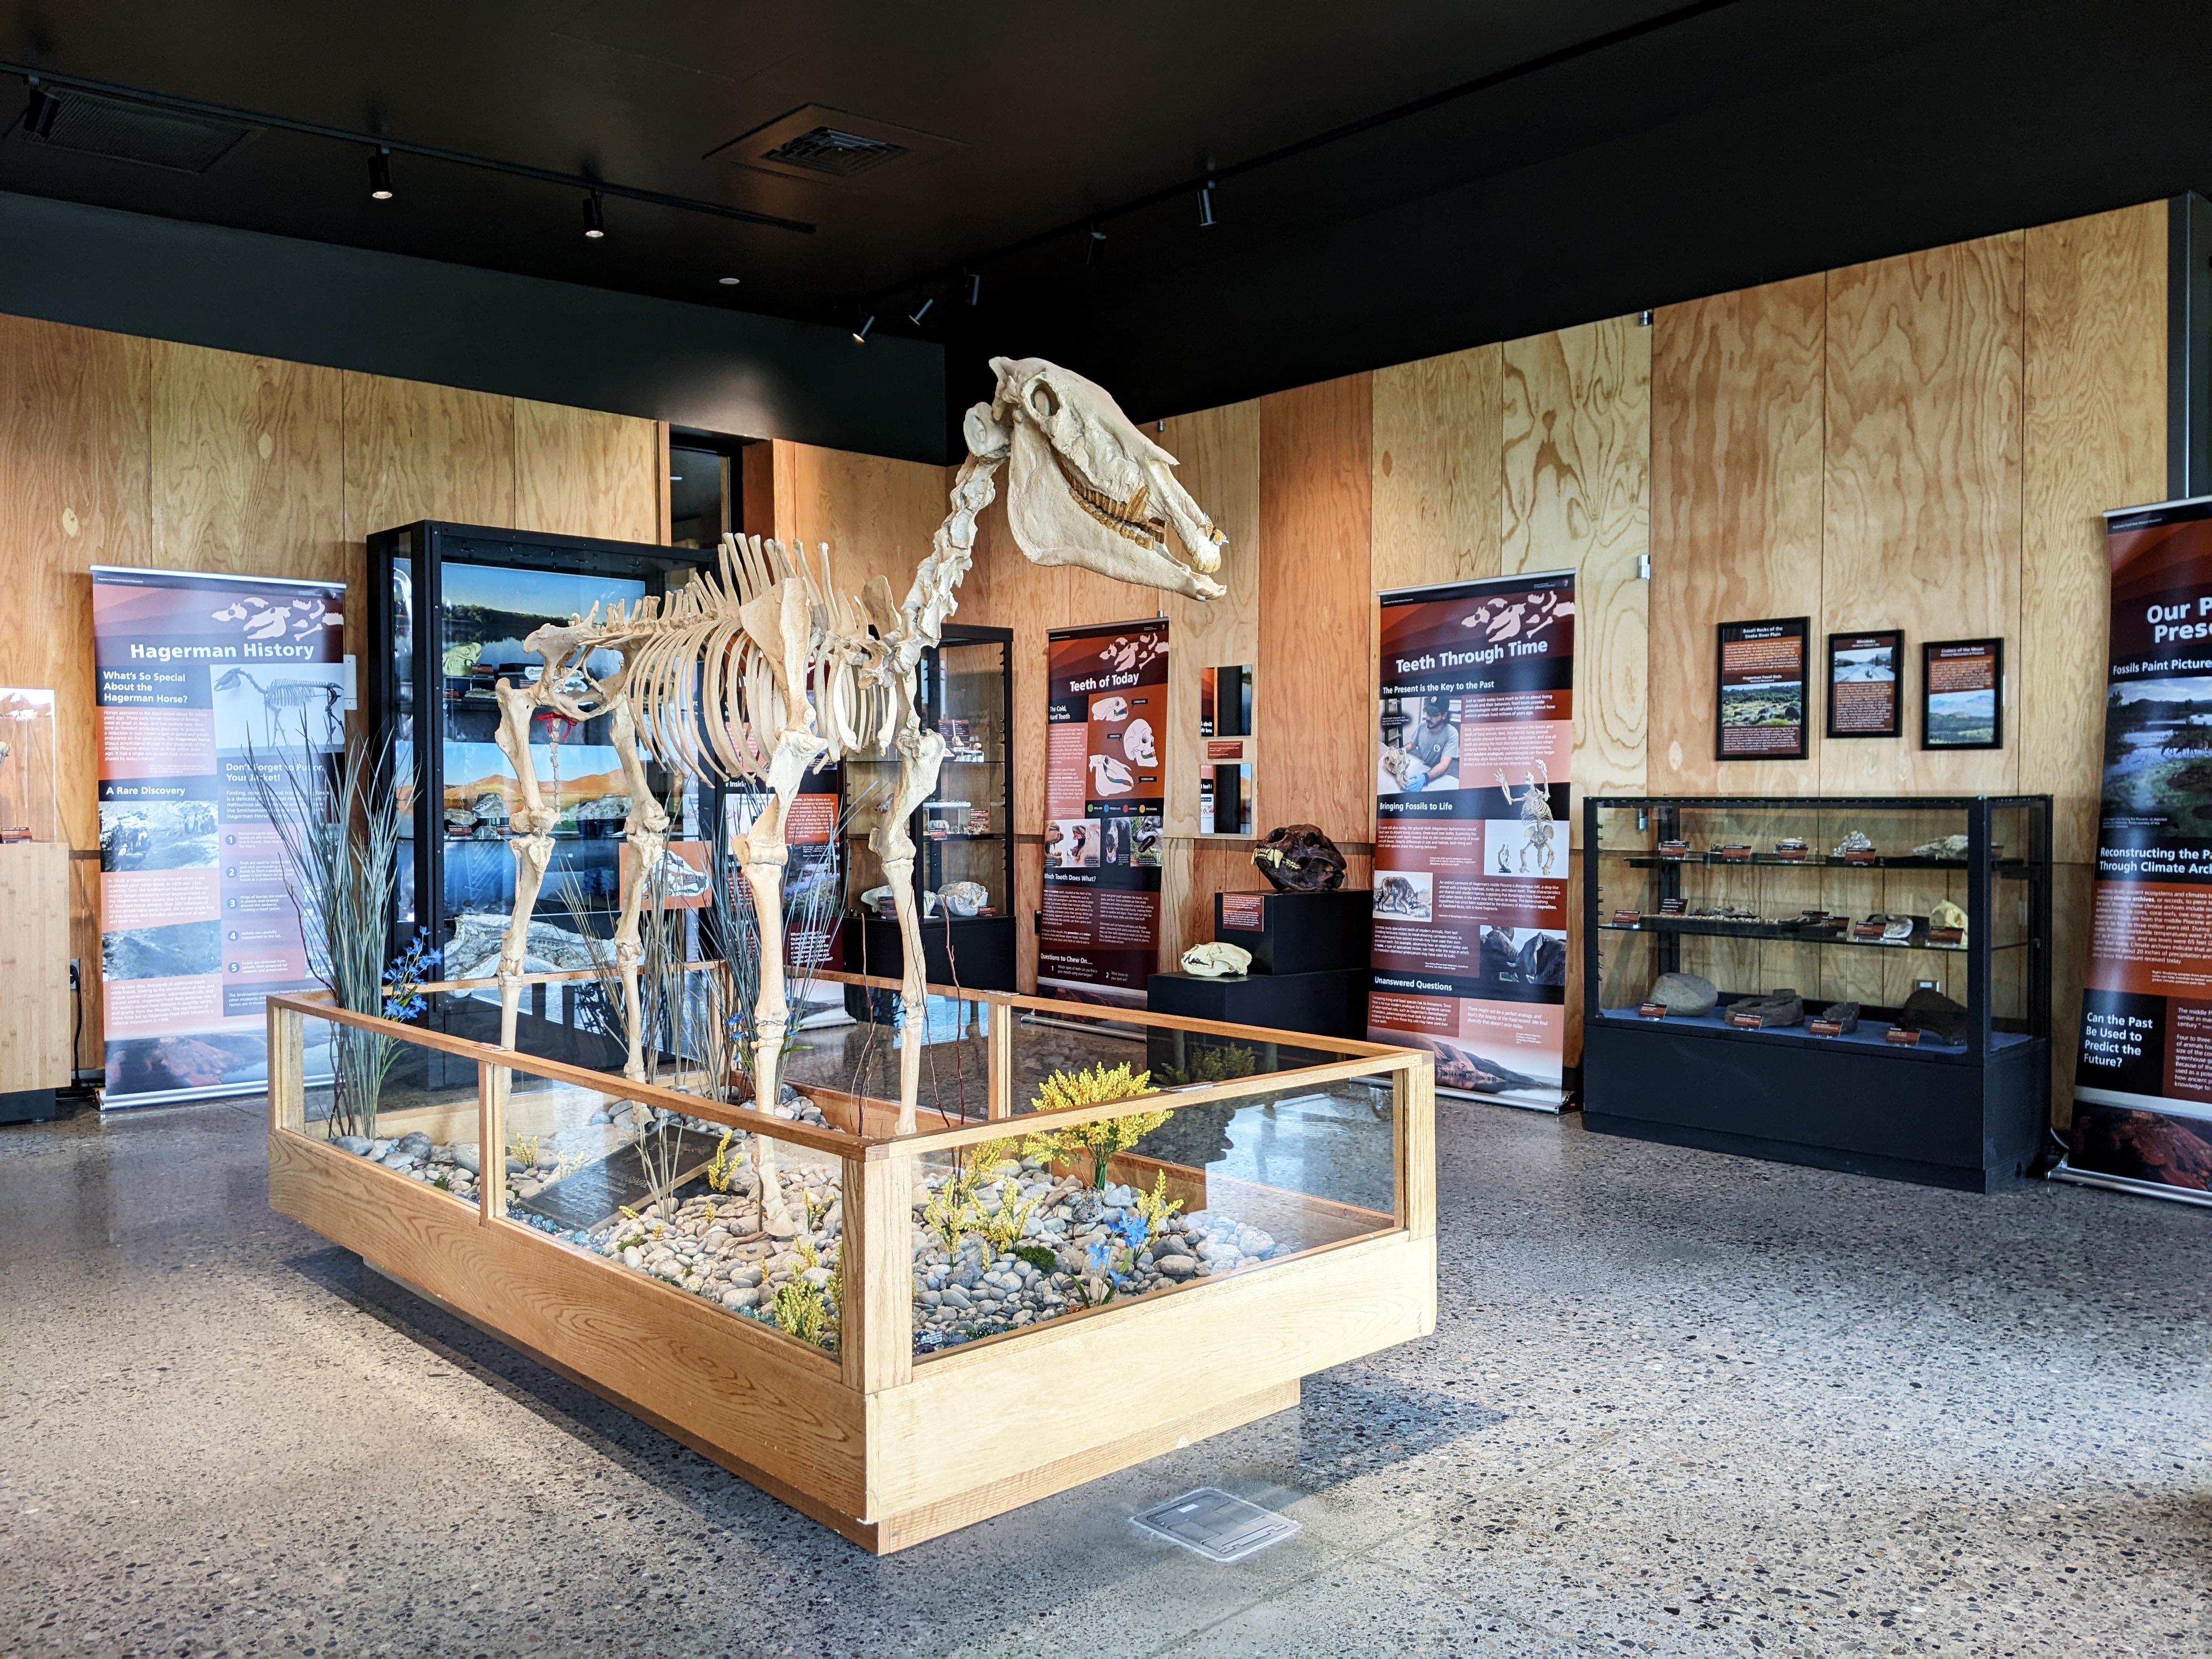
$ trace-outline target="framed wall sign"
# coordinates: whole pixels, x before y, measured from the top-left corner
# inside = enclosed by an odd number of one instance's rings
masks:
[[[1997,749],[2002,747],[2003,640],[1982,640],[1925,643],[1923,648],[1923,749]]]
[[[1718,760],[1802,759],[1807,757],[1808,653],[1809,617],[1721,623],[1718,632],[1717,754]]]
[[[1852,634],[1831,634],[1828,637],[1828,673],[1826,734],[1828,738],[1896,738],[1901,735],[1903,630],[1875,630]]]

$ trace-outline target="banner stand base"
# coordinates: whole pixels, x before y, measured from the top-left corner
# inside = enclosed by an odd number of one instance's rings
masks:
[[[2212,1208],[2212,1194],[2124,1176],[2076,1170],[2063,1160],[2049,1172],[2048,1179],[2098,1188],[2149,1198]]]
[[[1440,1086],[1434,1091],[1438,1098],[1448,1097],[1499,1106],[1549,1115],[1564,1115],[1567,1111],[1578,1109],[1572,1098],[1563,1093],[1556,1102],[1534,1101]]]

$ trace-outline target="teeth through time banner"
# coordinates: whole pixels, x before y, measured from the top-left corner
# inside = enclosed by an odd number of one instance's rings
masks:
[[[1373,1040],[1431,1049],[1439,1087],[1550,1110],[1563,1105],[1575,592],[1572,571],[1392,592],[1380,600],[1380,727],[1370,1029]]]

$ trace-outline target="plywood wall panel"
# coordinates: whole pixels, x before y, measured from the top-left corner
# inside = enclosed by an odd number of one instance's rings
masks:
[[[514,403],[515,516],[520,528],[645,543],[661,542],[667,478],[661,452],[662,428],[659,422],[518,398]]]
[[[0,537],[11,576],[6,606],[0,606],[0,684],[55,690],[60,822],[66,836],[79,848],[96,848],[97,731],[92,658],[89,566],[154,563],[149,507],[150,356],[147,341],[33,320],[0,317]]]
[[[344,580],[355,575],[343,542],[342,374],[332,369],[168,343],[151,342],[151,501],[154,537],[161,562],[173,568]]]
[[[1260,442],[1259,404],[1247,402],[1167,420],[1157,440],[1180,460],[1177,477],[1229,540],[1213,578],[1229,591],[1212,601],[1165,594],[1159,602],[1170,623],[1168,729],[1164,751],[1169,766],[1164,830],[1169,837],[1194,837],[1198,831],[1200,676],[1205,667],[1258,664],[1261,560],[1259,516]]]
[[[1506,343],[1502,349],[1502,571],[1530,573],[1567,568],[1578,570],[1574,781],[1577,793],[1640,793],[1647,787],[1649,589],[1640,574],[1649,548],[1651,436],[1651,333],[1633,318],[1620,318]]]
[[[1815,275],[1660,309],[1653,327],[1653,465],[1650,784],[1652,793],[1808,794],[1817,793],[1823,705],[1808,710],[1813,726],[1807,761],[1718,762],[1716,758],[1717,629],[1720,622],[1810,614],[1816,641],[1823,635],[1822,520],[1825,276]]]
[[[880,574],[890,583],[896,604],[903,600],[948,509],[949,476],[945,468],[780,441],[774,442],[775,535],[787,542],[797,539],[810,546],[826,542],[831,549],[833,580],[841,589],[855,594],[873,576]]]
[[[1373,592],[1370,557],[1372,409],[1370,377],[1362,374],[1272,395],[1261,400],[1260,534],[1267,562],[1260,597],[1260,671],[1255,714],[1262,744],[1255,779],[1261,830],[1285,822],[1312,822],[1338,839],[1372,842],[1374,814]]]
[[[1856,741],[1825,747],[1820,784],[1826,793],[2006,793],[2017,787],[2020,750],[1927,752],[1918,748],[1919,647],[1930,641],[2016,635],[2020,615],[2022,526],[2021,432],[2024,238],[2014,233],[1841,270],[1830,275],[1826,331],[1826,440],[1823,595],[1828,617],[1856,626],[1894,625],[1907,631],[1906,737],[1897,742]],[[2020,684],[2016,652],[2008,659],[2013,685]],[[2007,720],[2017,727],[2017,698]]]
[[[1376,371],[1373,377],[1373,580],[1377,591],[1487,577],[1498,574],[1503,519],[1502,490],[1503,348],[1495,343]]]
[[[2065,861],[2094,862],[2106,675],[2109,587],[2102,511],[2158,500],[2166,493],[2167,208],[2151,204],[2030,230],[2025,238],[2024,568],[2014,678],[2021,789],[2054,796],[2054,856]]]
[[[347,372],[343,376],[344,531],[349,543],[363,544],[375,532],[427,518],[510,528],[516,525],[516,428],[514,400],[468,391]]]

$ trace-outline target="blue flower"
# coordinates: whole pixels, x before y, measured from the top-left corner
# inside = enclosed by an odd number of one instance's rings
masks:
[[[1150,1225],[1142,1217],[1133,1212],[1125,1212],[1116,1225],[1125,1248],[1133,1255],[1142,1250],[1149,1242]]]
[[[1103,1239],[1091,1245],[1088,1258],[1088,1266],[1094,1273],[1109,1272],[1112,1258],[1111,1247]]]

